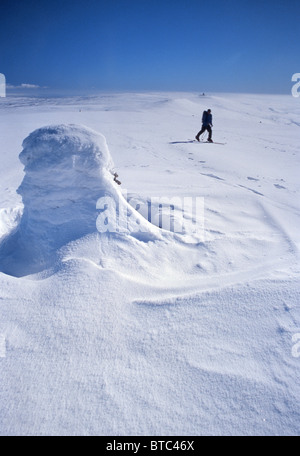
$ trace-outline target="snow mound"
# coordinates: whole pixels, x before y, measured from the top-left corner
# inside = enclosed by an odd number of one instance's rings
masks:
[[[21,195],[24,207],[23,215],[16,231],[3,242],[0,248],[1,271],[14,276],[20,276],[38,272],[50,266],[57,257],[57,250],[72,241],[97,231],[104,234],[112,230],[117,236],[116,216],[121,222],[122,234],[130,234],[146,242],[159,236],[159,230],[148,222],[137,212],[129,219],[127,214],[135,211],[127,203],[114,179],[113,162],[104,136],[86,127],[72,124],[48,126],[40,128],[31,133],[23,142],[23,149],[19,156],[21,162],[24,166],[25,177],[17,191]]]

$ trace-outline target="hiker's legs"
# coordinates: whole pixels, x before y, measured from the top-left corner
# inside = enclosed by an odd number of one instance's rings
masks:
[[[210,125],[209,124],[206,128],[209,134],[208,136],[208,140],[211,140],[212,138],[212,130]]]
[[[207,127],[202,126],[201,130],[200,130],[196,136],[196,138],[199,142],[200,135],[203,134]]]

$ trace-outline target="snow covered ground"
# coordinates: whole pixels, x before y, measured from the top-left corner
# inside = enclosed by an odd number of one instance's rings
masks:
[[[108,93],[95,96],[48,98],[10,97],[0,99],[0,378],[0,435],[298,435],[300,430],[300,315],[299,308],[300,184],[300,101],[290,96],[223,94],[204,96],[194,93]],[[225,145],[193,142],[201,126],[202,111],[211,107],[213,116],[213,139]],[[122,183],[120,187],[113,179],[114,171]],[[160,204],[164,205],[163,216],[159,211]]]

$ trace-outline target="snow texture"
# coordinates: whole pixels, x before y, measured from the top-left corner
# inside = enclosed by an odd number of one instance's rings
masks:
[[[299,403],[300,335],[299,288],[299,141],[300,107],[297,99],[286,96],[217,94],[206,96],[190,93],[121,93],[59,99],[3,98],[0,103],[0,152],[2,164],[0,172],[0,435],[299,435]],[[201,126],[202,111],[211,107],[213,116],[213,139],[226,145],[196,143],[193,139]],[[195,201],[199,202],[200,218],[195,225]],[[169,201],[169,212],[160,212],[164,201]],[[114,172],[119,174],[122,185],[115,183]]]

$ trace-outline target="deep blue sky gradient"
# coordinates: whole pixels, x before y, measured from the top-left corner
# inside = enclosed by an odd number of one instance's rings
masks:
[[[300,72],[300,4],[299,0],[194,0],[25,0],[1,0],[0,29],[0,72],[5,74],[7,83],[17,86],[25,83],[61,89],[138,90],[181,90],[226,92],[290,93],[292,73]]]

